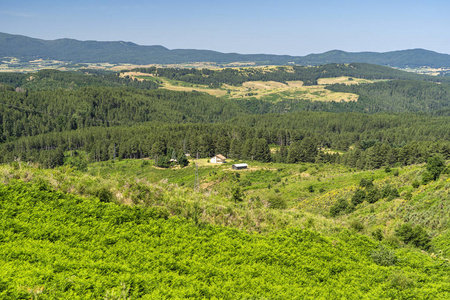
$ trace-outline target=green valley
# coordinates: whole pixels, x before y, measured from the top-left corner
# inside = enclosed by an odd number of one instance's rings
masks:
[[[450,297],[450,197],[449,83],[446,77],[418,75],[384,67],[357,63],[302,67],[298,66],[210,69],[143,68],[117,73],[88,69],[71,72],[44,70],[33,73],[1,73],[0,81],[0,299],[404,299],[446,299]],[[227,158],[225,163],[211,163],[210,158],[219,154]],[[234,164],[247,164],[248,168],[236,170]]]

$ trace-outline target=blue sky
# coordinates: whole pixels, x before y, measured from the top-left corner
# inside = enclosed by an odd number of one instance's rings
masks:
[[[261,53],[300,55],[323,52],[335,49],[353,52],[366,51],[382,52],[416,48],[422,48],[450,54],[450,1],[446,0],[408,1],[398,0],[358,1],[351,0],[295,1],[287,0],[269,1],[263,0],[255,1],[217,0],[156,1],[152,0],[116,1],[96,0],[62,1],[43,0],[37,1],[10,1],[0,0],[0,32],[23,35],[44,39],[71,38],[80,40],[129,41],[142,45],[162,45],[170,49],[178,49],[182,48],[215,50],[220,52]]]

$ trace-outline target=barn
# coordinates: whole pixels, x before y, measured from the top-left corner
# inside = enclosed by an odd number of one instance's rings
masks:
[[[247,169],[248,167],[249,166],[245,163],[240,163],[242,164],[233,164],[232,167],[235,171],[236,170]]]
[[[222,156],[224,155],[219,154],[215,156],[210,159],[210,162],[213,163],[225,163],[226,157]]]

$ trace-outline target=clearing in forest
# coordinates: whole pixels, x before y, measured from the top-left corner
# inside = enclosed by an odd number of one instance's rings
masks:
[[[330,102],[332,101],[339,102],[358,101],[358,95],[350,93],[333,92],[324,88],[328,85],[337,83],[346,84],[352,84],[369,83],[374,82],[369,80],[349,77],[325,78],[318,79],[318,85],[308,86],[304,86],[302,81],[288,81],[284,83],[272,81],[249,81],[245,82],[240,86],[235,86],[224,84],[219,88],[212,88],[205,85],[197,84],[174,80],[162,77],[156,77],[150,74],[135,72],[128,72],[120,74],[123,77],[127,76],[141,80],[151,80],[158,81],[163,86],[160,88],[176,91],[193,91],[204,92],[217,97],[224,97],[232,99],[258,99],[273,102],[285,100],[304,100]]]

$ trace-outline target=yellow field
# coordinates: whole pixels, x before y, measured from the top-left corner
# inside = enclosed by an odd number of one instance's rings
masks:
[[[366,79],[355,78],[347,77],[341,76],[343,77],[329,78],[322,78],[318,79],[318,84],[321,85],[340,84],[344,84],[348,85],[366,83],[370,83],[374,82]]]
[[[270,98],[279,98],[279,100],[290,99],[302,99],[314,101],[335,101],[339,102],[358,101],[358,95],[349,93],[339,93],[330,91],[325,89],[326,84],[331,84],[326,81],[336,83],[340,82],[345,83],[344,79],[329,78],[331,79],[324,79],[323,84],[312,86],[303,86],[303,82],[299,81],[290,81],[286,84],[278,82],[268,81],[269,82],[257,81],[247,82],[243,83],[242,87],[237,87],[227,86],[226,88],[230,89],[230,98],[239,99],[252,98],[261,99],[269,97]],[[354,81],[349,81],[347,76],[346,80],[352,83]],[[356,79],[354,84],[359,84]]]
[[[205,85],[193,84],[171,80],[161,77],[156,78],[163,83],[161,88],[176,91],[195,91],[204,92],[217,97],[226,97],[232,99],[251,99],[249,98],[263,99],[271,101],[277,101],[289,99],[301,99],[315,101],[323,101],[327,102],[334,101],[339,102],[358,101],[358,95],[349,93],[339,93],[330,91],[325,89],[327,85],[336,83],[349,84],[371,83],[373,81],[362,79],[345,77],[331,78],[323,78],[318,80],[318,85],[310,86],[304,86],[302,81],[289,81],[285,83],[270,81],[251,81],[245,82],[240,86],[234,86],[223,84],[221,88],[211,88]],[[127,76],[141,80],[145,80],[145,77],[153,77],[153,75],[136,72],[127,72],[121,74],[122,77]],[[268,72],[271,67],[266,67]]]

